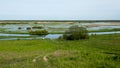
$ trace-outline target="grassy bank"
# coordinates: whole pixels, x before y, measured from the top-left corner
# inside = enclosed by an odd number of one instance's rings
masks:
[[[5,31],[0,33],[11,34],[29,34],[29,32],[25,32],[13,31]]]
[[[103,35],[91,36],[90,39],[86,40],[72,41],[48,40],[18,40],[0,41],[0,67],[3,68],[120,68],[120,36],[119,34],[113,35]]]
[[[2,39],[7,38],[30,38],[39,37],[37,36],[0,36],[0,39],[4,38]]]
[[[90,32],[109,32],[116,31],[120,31],[120,28],[114,28],[112,29],[105,29],[93,30],[88,31]]]

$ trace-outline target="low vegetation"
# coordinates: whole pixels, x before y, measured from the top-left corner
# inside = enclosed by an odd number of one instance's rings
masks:
[[[105,29],[93,30],[88,31],[90,32],[109,32],[116,31],[120,31],[120,28],[113,28],[111,29]]]
[[[21,30],[22,28],[23,27],[18,27],[18,30]]]
[[[27,27],[26,30],[31,30],[32,28],[31,27]]]
[[[9,24],[22,24],[20,23],[25,24],[29,24],[26,22],[0,22],[0,24],[4,25]]]
[[[5,39],[10,38],[19,38],[17,39],[22,38],[34,38],[38,36],[0,36],[0,39],[4,39],[7,38]]]
[[[33,31],[29,31],[29,34],[34,35],[47,35],[48,33],[48,31],[46,30],[37,30]]]
[[[33,26],[32,29],[42,29],[44,27],[42,26]]]
[[[73,41],[61,40],[18,40],[0,41],[0,67],[3,68],[120,68],[120,34],[113,34],[111,35],[102,35],[90,36],[90,39],[77,40]]]

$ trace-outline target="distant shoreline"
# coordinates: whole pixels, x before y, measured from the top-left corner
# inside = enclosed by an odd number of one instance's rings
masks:
[[[0,20],[0,22],[120,22],[120,20]]]

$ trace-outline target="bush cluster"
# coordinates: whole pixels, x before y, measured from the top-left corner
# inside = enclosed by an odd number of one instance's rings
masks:
[[[36,29],[42,29],[44,27],[42,26],[34,26],[31,28]]]
[[[72,26],[66,31],[65,32],[63,35],[63,39],[68,40],[74,40],[87,39],[89,38],[88,32],[86,28],[84,27],[80,27],[76,25],[75,25],[73,26]]]
[[[31,30],[31,27],[27,27],[26,30]]]
[[[34,35],[47,35],[48,33],[48,31],[46,30],[38,30],[34,31],[29,31],[29,34]]]

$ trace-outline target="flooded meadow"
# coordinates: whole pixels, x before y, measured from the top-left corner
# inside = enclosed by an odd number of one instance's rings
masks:
[[[34,39],[44,39],[42,38],[47,39],[45,38],[50,39],[54,39],[58,38],[67,30],[68,30],[69,27],[75,25],[81,26],[87,28],[88,32],[89,30],[89,35],[96,34],[117,34],[115,33],[119,34],[120,32],[120,23],[118,22],[33,22],[19,23],[15,22],[17,23],[12,23],[0,22],[0,40],[10,40],[17,39],[15,40],[20,39],[27,39],[25,40],[31,39],[29,40]],[[29,32],[30,31],[32,30],[34,31],[37,30],[46,30],[50,33],[48,34],[43,36],[35,35],[30,35]]]

